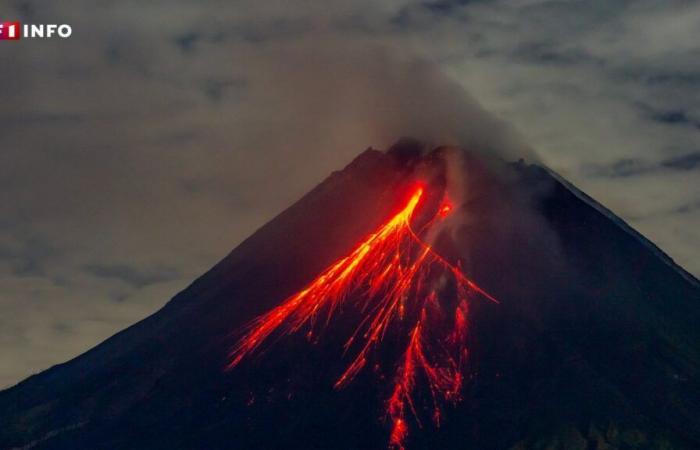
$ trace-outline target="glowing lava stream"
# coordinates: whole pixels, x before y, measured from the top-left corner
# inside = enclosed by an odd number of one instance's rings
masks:
[[[420,427],[421,423],[414,395],[418,377],[426,382],[431,399],[432,419],[438,427],[441,418],[440,401],[456,403],[460,398],[467,354],[467,323],[468,299],[477,295],[496,301],[463,274],[459,268],[445,260],[420,238],[421,234],[450,213],[452,207],[445,201],[418,234],[411,227],[411,219],[423,195],[423,187],[418,187],[404,208],[356,247],[350,254],[334,263],[306,287],[251,323],[246,333],[233,348],[228,369],[234,368],[276,331],[291,334],[308,324],[307,338],[312,339],[319,316],[325,316],[325,326],[342,304],[351,302],[362,314],[362,320],[344,346],[346,353],[356,348],[357,354],[336,382],[334,387],[341,388],[351,381],[366,365],[373,349],[379,345],[392,325],[405,332],[406,350],[398,362],[392,392],[387,402],[387,415],[393,423],[389,444],[392,448],[403,449],[408,432],[407,413],[410,412]],[[451,287],[454,292],[451,301],[443,301],[439,294]]]

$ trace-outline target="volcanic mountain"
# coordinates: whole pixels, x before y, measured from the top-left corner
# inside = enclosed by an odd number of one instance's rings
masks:
[[[153,315],[119,333],[79,357],[31,377],[0,394],[0,448],[81,449],[481,449],[700,449],[700,284],[659,249],[585,194],[542,166],[485,159],[446,147],[427,151],[414,141],[401,141],[385,152],[369,149],[264,226]]]

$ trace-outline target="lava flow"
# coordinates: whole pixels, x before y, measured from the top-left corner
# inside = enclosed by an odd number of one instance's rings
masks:
[[[424,187],[417,187],[403,209],[362,242],[347,256],[334,263],[302,290],[288,298],[275,308],[254,320],[247,332],[233,348],[228,368],[232,369],[274,333],[292,334],[308,326],[307,337],[311,340],[320,325],[328,325],[342,305],[350,304],[361,313],[361,320],[344,345],[345,352],[355,354],[348,366],[335,383],[335,388],[341,388],[351,381],[366,365],[389,331],[403,337],[405,351],[396,365],[393,384],[386,408],[388,417],[393,424],[388,446],[403,450],[409,429],[408,422],[411,416],[421,426],[420,414],[416,399],[416,386],[421,380],[426,384],[434,423],[440,426],[441,402],[459,402],[467,355],[467,315],[469,298],[480,296],[496,301],[462,273],[458,266],[447,261],[420,237],[451,212],[451,205],[446,200],[439,206],[434,216],[418,231],[414,231],[411,221],[424,193]]]

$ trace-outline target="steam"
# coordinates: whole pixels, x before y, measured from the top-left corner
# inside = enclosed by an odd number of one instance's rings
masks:
[[[439,145],[454,145],[482,155],[493,155],[506,160],[521,158],[535,159],[534,154],[512,128],[486,111],[455,81],[447,77],[435,63],[404,50],[364,41],[348,41],[337,38],[316,36],[316,39],[302,39],[294,42],[270,46],[249,56],[244,65],[250,73],[251,84],[257,104],[250,108],[249,127],[244,128],[273,140],[271,147],[285,147],[281,154],[306,154],[322,166],[323,174],[338,167],[338,159],[347,162],[368,145],[384,150],[401,137],[407,136],[423,141],[428,149]]]

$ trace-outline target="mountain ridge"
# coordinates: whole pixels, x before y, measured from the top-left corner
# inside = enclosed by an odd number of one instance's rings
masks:
[[[616,223],[626,232],[634,236],[657,255],[663,259],[673,268],[683,276],[688,281],[692,283],[697,287],[700,287],[700,280],[694,275],[680,265],[669,255],[662,249],[652,241],[636,230],[624,220],[618,216],[611,210],[575,186],[555,171],[547,166],[541,165],[549,174],[568,189],[575,195],[588,204]]]
[[[473,364],[462,404],[448,411],[444,426],[409,437],[409,449],[440,444],[441,448],[461,448],[465,442],[481,448],[540,448],[538,442],[560,442],[567,433],[583,438],[587,447],[602,441],[611,448],[663,448],[649,442],[656,440],[684,450],[700,442],[700,425],[697,418],[699,350],[693,325],[699,314],[699,288],[626,230],[604,214],[544,168],[531,165],[512,165],[513,175],[502,180],[470,161],[463,168],[470,171],[468,191],[473,194],[456,206],[475,216],[452,235],[457,254],[467,248],[466,270],[502,301],[500,305],[476,303],[473,310]],[[1,448],[75,448],[75,443],[92,448],[276,448],[289,441],[308,448],[385,448],[387,430],[376,418],[381,405],[379,389],[368,374],[344,391],[332,391],[324,377],[337,369],[336,358],[324,344],[306,351],[307,344],[297,339],[282,343],[240,370],[224,372],[227,355],[238,329],[303,286],[331,262],[346,253],[392,213],[404,189],[421,166],[432,161],[409,146],[388,154],[370,148],[255,232],[157,312],[109,338],[82,355],[33,376],[0,393]],[[602,433],[606,419],[615,427],[638,429],[649,443],[635,447]],[[266,399],[247,406],[251,392]],[[313,430],[303,436],[297,427]],[[661,394],[646,393],[651,385]],[[673,411],[672,420],[660,413]]]

